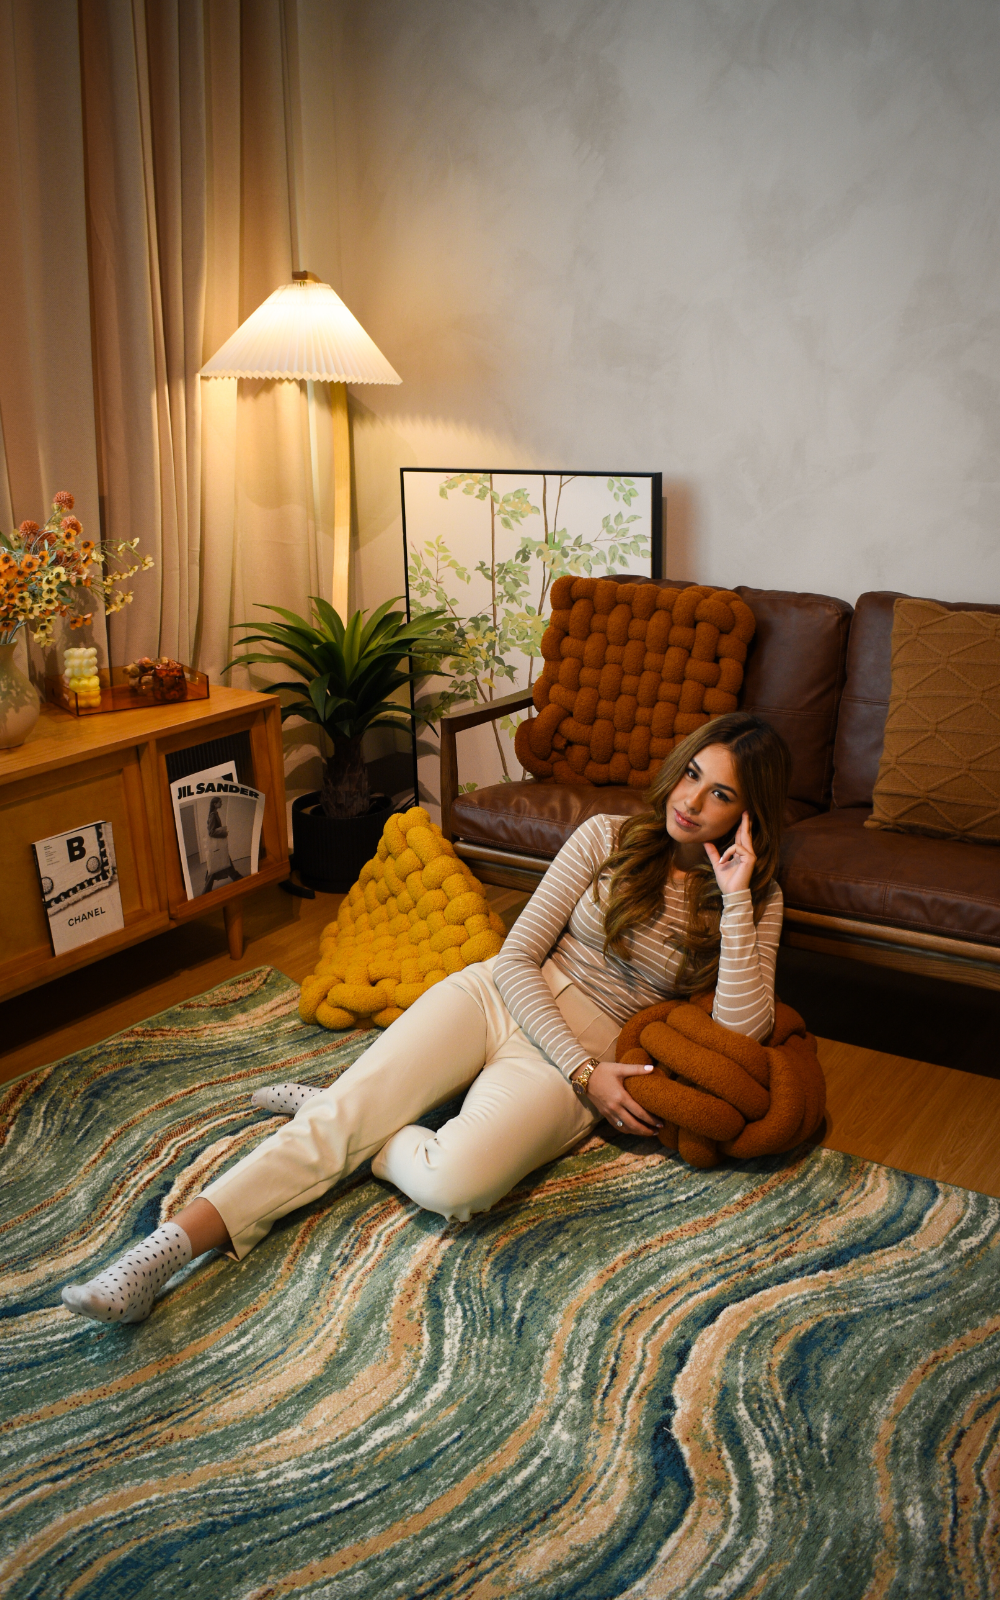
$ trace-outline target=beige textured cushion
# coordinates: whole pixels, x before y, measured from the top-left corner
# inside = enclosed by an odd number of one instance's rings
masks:
[[[892,684],[882,755],[873,797],[874,811],[866,826],[948,837],[1000,842],[1000,615],[971,611],[953,611],[933,601],[906,598],[895,601],[892,641]]]

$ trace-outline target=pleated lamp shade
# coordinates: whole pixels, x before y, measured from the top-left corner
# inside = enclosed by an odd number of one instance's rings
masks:
[[[302,277],[277,289],[254,311],[201,369],[202,377],[305,379],[328,382],[400,384],[402,380],[330,285]]]

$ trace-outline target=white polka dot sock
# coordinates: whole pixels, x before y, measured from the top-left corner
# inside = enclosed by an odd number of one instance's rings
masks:
[[[94,1279],[84,1284],[72,1284],[62,1289],[62,1301],[72,1313],[105,1323],[118,1322],[133,1323],[145,1320],[150,1313],[157,1292],[169,1278],[193,1259],[190,1241],[184,1230],[175,1223],[167,1222]]]
[[[255,1107],[275,1113],[294,1116],[304,1103],[323,1092],[316,1087],[293,1083],[283,1083],[259,1090],[253,1093],[250,1103]]]

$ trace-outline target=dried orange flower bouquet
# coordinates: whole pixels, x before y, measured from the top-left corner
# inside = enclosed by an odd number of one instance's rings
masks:
[[[114,614],[133,599],[133,593],[118,587],[137,572],[153,567],[153,557],[135,558],[139,540],[94,542],[83,537],[84,528],[73,512],[74,496],[66,491],[55,495],[50,515],[42,527],[32,520],[24,520],[17,531],[8,536],[0,531],[0,644],[12,643],[23,626],[30,624],[35,641],[44,646],[51,643],[56,618],[68,617],[70,627],[78,628],[92,621],[93,611],[83,609],[89,599],[99,596],[107,615]],[[108,563],[117,564],[118,570],[104,572]]]

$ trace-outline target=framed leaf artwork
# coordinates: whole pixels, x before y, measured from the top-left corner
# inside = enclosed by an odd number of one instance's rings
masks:
[[[400,469],[408,616],[442,609],[456,641],[448,676],[428,680],[416,703],[427,719],[414,741],[414,782],[424,802],[436,804],[439,798],[439,744],[431,729],[441,713],[459,704],[487,702],[531,685],[541,668],[539,647],[549,614],[548,596],[553,580],[564,574],[618,578],[662,576],[662,474],[649,472],[563,472],[535,470],[450,470],[408,467]],[[460,787],[467,789],[525,777],[514,753],[514,732],[523,712],[462,734],[460,745]]]

